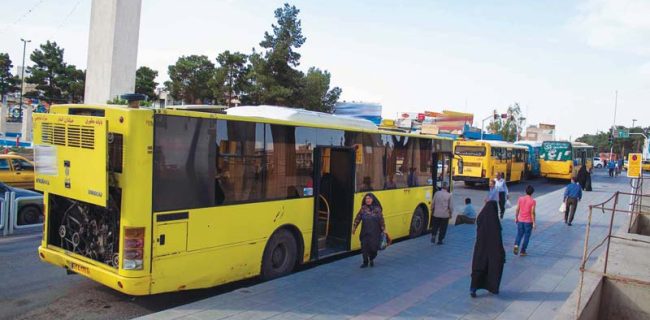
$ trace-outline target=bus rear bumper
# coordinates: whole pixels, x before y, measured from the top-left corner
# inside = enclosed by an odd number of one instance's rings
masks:
[[[456,181],[472,182],[479,183],[488,183],[490,179],[477,177],[465,176],[453,176],[453,180]]]
[[[94,264],[83,261],[75,257],[68,253],[55,250],[41,246],[38,249],[40,259],[45,262],[62,267],[69,271],[86,277],[94,281],[98,282],[115,290],[126,294],[135,296],[150,295],[150,277],[125,277],[111,271],[105,269]]]
[[[546,173],[542,175],[544,178],[553,179],[557,179],[570,180],[571,178],[571,174],[567,174],[551,173]]]

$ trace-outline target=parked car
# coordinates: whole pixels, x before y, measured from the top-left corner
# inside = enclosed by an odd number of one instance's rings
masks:
[[[642,163],[642,171],[646,172],[650,172],[650,160],[644,160]]]
[[[603,168],[604,166],[604,162],[598,157],[594,157],[593,160],[593,167],[598,168]]]
[[[14,187],[30,189],[34,189],[34,163],[31,161],[19,155],[13,154],[0,154],[0,181]]]
[[[41,200],[40,202],[33,202],[21,203],[17,213],[17,219],[18,225],[26,225],[39,223],[43,223],[43,204]],[[1,182],[0,183],[0,197],[4,197],[6,192],[15,192],[15,198],[26,197],[30,197],[43,196],[39,193],[34,191],[13,187]]]

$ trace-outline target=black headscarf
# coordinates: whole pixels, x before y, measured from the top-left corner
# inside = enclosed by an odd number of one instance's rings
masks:
[[[577,180],[583,190],[585,189],[587,180],[587,172],[586,167],[584,164],[579,170],[577,176]]]
[[[378,207],[380,211],[383,211],[383,209],[380,202],[373,193],[368,193],[364,195],[362,199],[361,207],[367,206],[365,203],[365,199],[366,197],[370,197],[373,200],[371,205],[370,206],[371,212],[374,208]]]

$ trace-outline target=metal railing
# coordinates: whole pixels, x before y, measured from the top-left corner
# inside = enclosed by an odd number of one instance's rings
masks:
[[[613,235],[614,218],[616,214],[629,214],[628,231],[629,232],[634,222],[642,216],[650,216],[650,211],[648,206],[643,205],[645,198],[650,198],[650,194],[644,194],[643,189],[643,175],[639,178],[631,179],[632,192],[622,192],[618,191],[605,201],[599,204],[589,205],[589,211],[588,220],[585,233],[585,239],[582,260],[579,268],[581,273],[576,308],[576,320],[580,315],[580,310],[585,272],[602,277],[629,283],[633,283],[650,286],[650,282],[632,277],[608,273],[608,269],[611,241],[613,239],[619,239],[624,241],[645,243],[650,244],[650,241],[634,238],[629,238],[619,235]],[[589,245],[591,226],[594,210],[600,211],[604,214],[609,213],[610,217],[607,235],[591,249]],[[594,269],[590,269],[585,266],[595,251],[603,247],[605,245],[605,253],[603,262],[602,271]],[[630,197],[627,210],[620,207],[621,197]]]

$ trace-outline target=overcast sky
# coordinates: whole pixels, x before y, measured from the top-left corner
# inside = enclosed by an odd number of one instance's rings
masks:
[[[650,127],[650,0],[603,0],[491,1],[397,1],[381,0],[365,1],[292,1],[301,11],[300,16],[307,42],[299,51],[302,55],[301,70],[314,66],[331,71],[333,84],[343,89],[342,99],[382,103],[385,117],[395,117],[398,112],[448,109],[475,113],[475,126],[495,109],[502,111],[513,102],[521,103],[529,124],[555,123],[561,137],[574,139],[579,135],[607,129],[613,123],[615,90],[619,90],[617,124],[630,126],[635,118],[638,124]],[[203,54],[213,59],[223,50],[251,52],[274,21],[273,10],[282,5],[283,1],[259,0],[143,0],[138,65],[145,65],[160,71],[159,83],[167,78],[167,66],[174,63],[180,55]],[[39,44],[52,39],[65,49],[65,60],[81,68],[86,66],[91,0],[0,0],[0,52],[8,52],[16,66],[21,64],[22,52],[21,37],[32,40],[28,47],[28,54]]]

